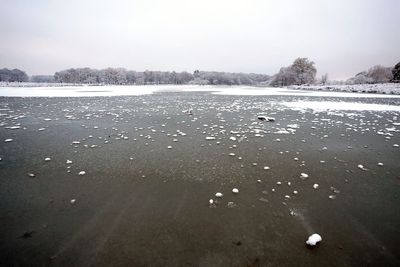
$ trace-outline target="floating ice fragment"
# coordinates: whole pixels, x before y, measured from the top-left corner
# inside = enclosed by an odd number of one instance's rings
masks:
[[[235,156],[235,153],[229,153],[229,156]]]
[[[51,159],[50,157],[47,157],[43,160],[48,161],[52,160]]]
[[[314,233],[316,234],[311,235],[306,242],[307,245],[311,246],[315,246],[317,243],[322,241],[322,237],[318,234]]]
[[[232,191],[235,195],[236,194],[240,192],[239,191],[237,188],[233,188]]]
[[[313,187],[314,189],[318,189],[319,187],[319,185],[318,184],[314,184]]]
[[[271,168],[268,166],[264,166],[263,170],[264,169],[265,170],[269,170]]]
[[[209,140],[214,140],[217,138],[209,136],[208,136],[204,139]]]
[[[22,126],[12,126],[8,127],[4,127],[12,130],[18,129],[22,128],[20,127]]]
[[[276,119],[272,117],[262,116],[261,115],[257,117],[259,120],[263,121],[267,121],[274,122],[275,120]]]
[[[365,171],[369,170],[367,169],[362,165],[361,164],[357,165],[358,168],[364,171]]]
[[[222,198],[223,196],[224,195],[220,192],[218,192],[214,195],[218,198]]]
[[[210,199],[209,202],[210,205],[213,205],[214,204],[214,200],[212,199]]]
[[[76,199],[71,199],[70,202],[72,205],[76,203]]]
[[[237,205],[233,202],[228,202],[227,205],[228,208],[235,208]]]
[[[380,166],[384,166],[384,164],[380,162],[376,165]]]
[[[299,193],[297,192],[299,191],[295,190],[294,189],[293,194],[297,195]]]
[[[11,139],[5,139],[4,142],[12,142],[14,140],[10,138]]]
[[[81,176],[82,176],[86,174],[86,172],[85,171],[81,171],[77,174]]]
[[[236,141],[236,137],[231,136],[229,139],[233,141]]]
[[[399,145],[397,144],[393,144],[393,147],[399,147]]]
[[[305,173],[301,173],[300,177],[303,178],[308,178],[309,176],[309,175]]]
[[[166,148],[171,149],[172,149],[172,146],[169,146]]]
[[[31,173],[27,173],[28,177],[31,177],[32,178],[36,176],[35,174]]]
[[[67,164],[72,164],[72,161],[71,160],[67,160],[66,163]]]

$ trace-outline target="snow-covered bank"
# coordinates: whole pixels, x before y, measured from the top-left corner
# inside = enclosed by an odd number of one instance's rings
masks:
[[[384,84],[366,84],[344,85],[311,85],[291,86],[288,88],[298,90],[306,90],[327,91],[346,92],[361,93],[384,94],[391,94],[400,95],[400,83],[386,83]]]
[[[6,82],[2,81],[1,83],[0,81],[0,88],[5,87],[11,87],[15,88],[22,87],[62,87],[81,86],[85,86],[84,84],[80,84],[64,83],[59,83],[53,82],[55,83],[43,82]],[[95,85],[98,86],[100,85]]]

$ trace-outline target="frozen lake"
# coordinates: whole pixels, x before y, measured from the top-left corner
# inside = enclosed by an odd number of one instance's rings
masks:
[[[0,197],[1,223],[0,256],[2,265],[69,266],[102,266],[119,265],[142,266],[393,266],[400,266],[400,196],[400,96],[306,91],[269,88],[234,87],[158,86],[90,86],[59,88],[0,88]],[[322,235],[322,242],[312,250],[304,243],[313,232]],[[257,120],[258,115],[273,117],[275,122]],[[215,196],[216,192],[223,193],[222,199]],[[237,187],[239,193],[231,193]]]

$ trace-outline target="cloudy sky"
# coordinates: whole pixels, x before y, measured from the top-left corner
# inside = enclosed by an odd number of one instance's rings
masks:
[[[90,67],[94,68],[119,67],[135,70],[161,70],[192,71],[196,69],[236,72],[249,72],[275,74],[281,66],[289,66],[296,57],[307,57],[315,61],[319,76],[328,72],[331,79],[345,79],[374,65],[392,66],[400,60],[400,0],[213,0],[34,0],[0,0],[0,67],[24,69],[28,74],[52,74],[56,71],[72,67]]]

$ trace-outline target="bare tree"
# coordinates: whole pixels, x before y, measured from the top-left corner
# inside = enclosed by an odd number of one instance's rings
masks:
[[[328,74],[327,73],[321,76],[321,84],[325,85],[328,81]]]

